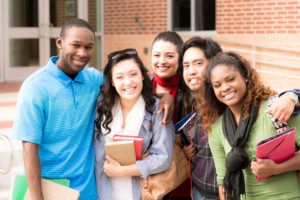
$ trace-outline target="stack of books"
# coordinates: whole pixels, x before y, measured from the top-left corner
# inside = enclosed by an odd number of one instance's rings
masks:
[[[120,135],[114,135],[113,140],[113,142],[105,144],[105,150],[108,155],[115,160],[116,160],[122,165],[126,165],[135,164],[136,160],[141,160],[142,154],[143,137],[136,136]]]
[[[51,200],[76,200],[78,199],[80,195],[79,191],[69,188],[70,182],[68,179],[46,179],[42,178],[41,180],[42,190],[44,198],[44,199]],[[29,188],[28,190],[28,184],[27,179],[25,175],[15,175],[12,180],[11,194],[12,200],[31,200]]]

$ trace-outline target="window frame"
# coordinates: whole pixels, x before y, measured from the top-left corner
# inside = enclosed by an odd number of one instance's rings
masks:
[[[195,9],[191,9],[191,29],[188,31],[175,31],[179,34],[183,36],[204,36],[216,36],[217,34],[217,24],[215,20],[215,24],[216,30],[207,30],[209,31],[203,30],[199,31],[195,30],[195,20],[196,22],[195,15]],[[172,19],[173,13],[173,0],[168,0],[168,30],[173,30],[173,17]],[[195,0],[190,0],[191,2],[191,8],[195,8]],[[217,0],[216,0],[216,2],[217,4]],[[216,11],[217,13],[217,8]],[[217,17],[216,18],[217,20]]]

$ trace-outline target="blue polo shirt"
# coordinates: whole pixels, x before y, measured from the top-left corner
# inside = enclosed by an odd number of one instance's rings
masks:
[[[36,72],[24,81],[19,93],[17,108],[17,113],[13,128],[13,138],[19,140],[26,141],[39,144],[39,154],[41,165],[41,175],[45,178],[66,178],[70,180],[70,187],[80,191],[80,199],[97,199],[94,171],[94,156],[93,133],[95,114],[96,101],[99,93],[99,89],[103,82],[103,74],[93,68],[85,68],[79,72],[74,80],[71,79],[55,65],[59,57],[52,57],[46,66]]]

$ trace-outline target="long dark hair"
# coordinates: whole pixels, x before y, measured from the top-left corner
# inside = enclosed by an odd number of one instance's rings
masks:
[[[95,121],[95,125],[98,130],[102,129],[101,128],[101,124],[103,120],[103,127],[110,132],[111,128],[110,129],[109,125],[112,121],[112,114],[111,110],[116,102],[116,100],[119,95],[116,90],[112,83],[112,69],[115,65],[121,61],[132,59],[136,62],[140,69],[143,77],[143,86],[141,94],[144,99],[146,106],[146,110],[152,114],[154,108],[153,106],[155,102],[155,97],[152,92],[152,84],[150,79],[147,73],[147,70],[140,59],[135,49],[123,49],[125,50],[115,51],[108,55],[108,62],[105,67],[104,71],[104,75],[106,80],[100,89],[102,97],[98,103],[97,108],[98,117]],[[100,131],[96,134],[99,135]]]
[[[153,46],[155,42],[160,41],[166,41],[171,43],[175,45],[179,57],[178,60],[178,66],[177,73],[179,74],[180,80],[179,88],[182,93],[183,107],[183,111],[185,115],[191,110],[191,104],[186,102],[189,102],[191,98],[191,95],[189,89],[185,83],[183,79],[183,72],[182,63],[180,59],[181,51],[183,44],[184,43],[182,39],[176,32],[170,31],[166,31],[158,34],[155,38],[152,45]],[[180,119],[183,116],[179,116]]]
[[[250,106],[258,100],[265,100],[269,97],[275,95],[275,92],[264,86],[262,82],[259,80],[259,76],[255,69],[251,67],[251,66],[247,60],[235,53],[230,52],[228,53],[224,53],[217,56],[211,61],[207,68],[205,75],[205,79],[203,80],[197,100],[197,103],[201,105],[202,110],[203,124],[203,129],[210,130],[210,127],[217,118],[222,114],[225,109],[227,105],[223,104],[216,98],[211,81],[211,73],[212,69],[218,65],[222,64],[228,66],[232,66],[236,68],[240,73],[246,82],[247,90],[244,99],[243,112],[246,119],[249,115]]]

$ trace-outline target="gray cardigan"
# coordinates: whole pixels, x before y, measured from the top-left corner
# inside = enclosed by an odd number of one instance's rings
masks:
[[[159,173],[165,170],[170,166],[172,158],[174,139],[174,127],[171,121],[166,127],[159,126],[159,122],[163,119],[163,113],[157,114],[158,104],[158,99],[155,104],[155,108],[152,114],[145,110],[145,115],[143,123],[140,131],[139,136],[143,137],[143,147],[142,149],[143,155],[149,147],[150,155],[146,158],[144,160],[140,160],[136,162],[137,167],[142,175],[141,178],[146,178],[150,175]],[[97,137],[96,135],[97,131],[95,127],[94,139],[95,151],[95,173],[97,189],[98,197],[99,200],[112,200],[110,182],[105,174],[103,170],[103,166],[105,159],[105,152],[104,147],[105,141],[105,137],[102,133]],[[141,195],[139,179],[141,177],[132,176],[132,184],[133,200],[140,200],[142,199]],[[149,127],[150,121],[152,121],[152,132]]]

